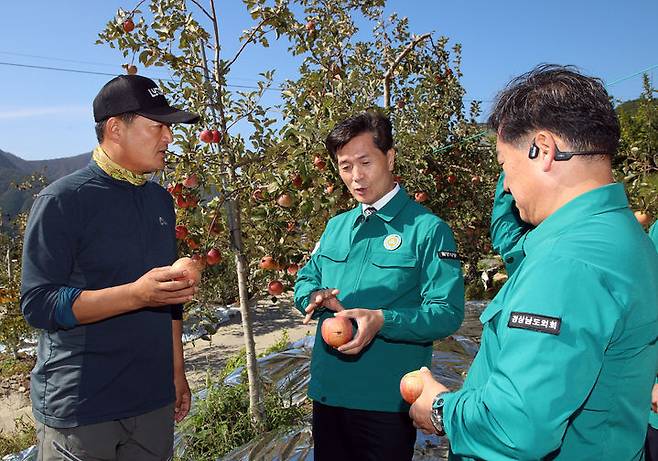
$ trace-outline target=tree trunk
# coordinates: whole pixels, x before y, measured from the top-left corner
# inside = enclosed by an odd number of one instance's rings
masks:
[[[234,252],[238,281],[239,299],[246,353],[246,364],[249,387],[250,407],[250,413],[253,423],[259,431],[263,430],[265,425],[262,404],[260,394],[260,385],[255,348],[255,344],[251,314],[248,303],[249,299],[248,288],[248,266],[244,252],[241,227],[241,217],[239,201],[233,194],[232,188],[237,184],[236,169],[236,158],[229,148],[226,153],[228,164],[227,170],[229,178],[228,184],[222,178],[222,186],[226,199],[227,221],[230,232],[231,245]],[[213,98],[214,91],[208,73],[208,68],[204,45],[202,42],[201,50],[208,89],[211,100],[210,106],[215,122],[220,124],[222,132],[222,138],[226,140],[227,130],[226,118],[224,112],[222,84],[217,83],[217,99]],[[218,24],[214,0],[210,0],[211,11],[215,42],[214,47],[214,82],[220,82],[220,45]],[[218,155],[222,144],[216,144]],[[215,111],[215,102],[219,113],[219,118]]]

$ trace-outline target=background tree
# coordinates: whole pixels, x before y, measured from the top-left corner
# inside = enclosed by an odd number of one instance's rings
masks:
[[[636,211],[636,217],[646,226],[650,225],[658,214],[658,104],[654,96],[657,90],[653,88],[646,73],[643,77],[644,91],[638,100],[626,102],[618,108],[618,112],[622,133],[619,152],[614,164],[618,180],[622,180],[625,184],[630,197],[631,208]]]

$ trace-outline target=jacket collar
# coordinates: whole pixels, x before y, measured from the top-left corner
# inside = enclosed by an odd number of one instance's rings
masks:
[[[411,200],[403,187],[400,187],[399,191],[374,215],[387,222],[389,222],[393,220]],[[360,203],[356,208],[352,210],[354,222],[355,225],[357,221],[362,214],[362,206]]]
[[[619,183],[612,183],[589,191],[578,196],[568,202],[549,216],[534,229],[527,234],[523,247],[526,255],[542,244],[546,239],[553,238],[557,235],[568,232],[577,223],[587,217],[629,207],[623,185]]]

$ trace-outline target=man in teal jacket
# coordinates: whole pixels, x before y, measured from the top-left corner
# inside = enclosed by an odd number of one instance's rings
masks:
[[[658,255],[629,208],[623,186],[612,181],[611,158],[618,146],[619,124],[602,82],[561,66],[544,65],[514,80],[497,98],[489,123],[497,133],[498,160],[506,174],[496,197],[491,236],[511,272],[508,281],[480,317],[483,327],[481,347],[461,390],[450,391],[423,370],[424,391],[409,412],[417,425],[427,432],[443,430],[450,441],[452,459],[519,460],[642,460],[650,396],[658,357]]]
[[[407,413],[409,406],[401,398],[399,388],[400,378],[407,372],[430,365],[433,341],[455,332],[463,321],[464,289],[460,264],[451,230],[442,220],[414,201],[395,182],[392,174],[395,154],[390,121],[378,113],[366,112],[346,120],[334,128],[327,138],[327,148],[337,162],[340,175],[359,206],[330,220],[308,263],[299,271],[295,289],[295,304],[301,312],[319,319],[312,361],[308,395],[314,402],[313,426],[315,460],[354,460],[403,461],[412,459],[416,432]],[[352,341],[335,349],[325,343],[320,334],[321,324],[335,313],[356,322],[356,334]]]

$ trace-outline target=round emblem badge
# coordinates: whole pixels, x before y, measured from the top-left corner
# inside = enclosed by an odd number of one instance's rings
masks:
[[[397,234],[390,234],[384,239],[384,243],[383,244],[386,249],[390,251],[397,250],[395,249],[399,248],[402,242],[401,236]]]

